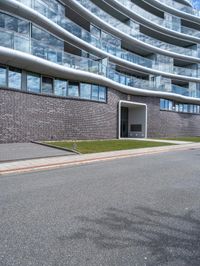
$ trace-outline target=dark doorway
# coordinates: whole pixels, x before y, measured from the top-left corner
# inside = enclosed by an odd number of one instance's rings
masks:
[[[128,115],[129,111],[128,113],[129,109],[126,107],[121,107],[121,138],[124,138],[128,137]]]

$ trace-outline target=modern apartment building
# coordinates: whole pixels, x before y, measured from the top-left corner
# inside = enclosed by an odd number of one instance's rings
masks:
[[[0,0],[0,142],[20,142],[34,140],[71,139],[94,139],[140,137],[200,136],[200,12],[194,9],[190,0]]]

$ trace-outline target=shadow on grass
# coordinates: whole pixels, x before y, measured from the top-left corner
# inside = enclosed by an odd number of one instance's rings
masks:
[[[173,214],[163,211],[159,211],[142,207],[137,207],[131,212],[114,208],[110,208],[105,211],[100,218],[93,219],[83,216],[77,218],[81,225],[78,231],[69,236],[64,236],[59,239],[63,241],[68,240],[84,240],[91,241],[99,249],[125,249],[138,248],[145,251],[148,255],[148,259],[146,265],[172,265],[173,262],[178,262],[177,266],[182,265],[188,265],[195,266],[200,265],[200,221],[194,217],[193,212],[189,211],[183,215]]]

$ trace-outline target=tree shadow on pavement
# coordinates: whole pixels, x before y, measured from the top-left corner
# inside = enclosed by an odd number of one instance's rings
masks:
[[[77,218],[81,225],[77,232],[71,235],[66,237],[66,240],[84,240],[91,241],[100,249],[128,249],[135,248],[145,251],[150,259],[146,265],[164,265],[162,264],[172,265],[174,262],[179,261],[179,265],[188,265],[195,266],[200,265],[200,221],[194,217],[194,213],[190,211],[185,212],[183,215],[173,214],[164,211],[160,211],[142,207],[137,207],[131,212],[115,208],[109,208],[98,218],[92,219],[83,216]]]

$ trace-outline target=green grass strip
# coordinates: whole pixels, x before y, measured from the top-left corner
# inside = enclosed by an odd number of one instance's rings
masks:
[[[93,141],[58,141],[44,142],[55,146],[70,149],[74,149],[75,146],[77,152],[78,151],[83,154],[94,153],[104,152],[111,151],[127,150],[132,149],[146,148],[151,147],[155,147],[171,145],[173,145],[169,143],[157,142],[150,141],[132,140],[97,140]]]

